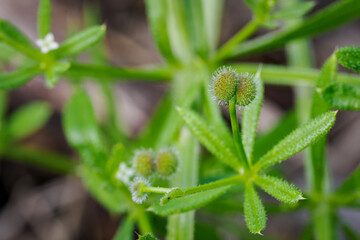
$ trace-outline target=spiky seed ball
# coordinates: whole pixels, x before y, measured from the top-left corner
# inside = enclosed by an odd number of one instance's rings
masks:
[[[229,101],[235,96],[237,88],[238,88],[239,80],[239,74],[230,67],[222,67],[215,72],[212,77],[212,82],[211,86],[212,92],[215,98],[221,103],[228,104]]]
[[[150,184],[148,180],[142,177],[136,177],[130,186],[130,190],[132,194],[132,199],[135,203],[140,204],[141,204],[147,200],[148,194],[141,191],[141,188],[150,186]]]
[[[137,174],[142,175],[140,176],[148,177],[151,175],[152,175],[154,168],[154,156],[153,151],[149,149],[150,150],[139,150],[135,152],[135,155],[133,159],[133,166]]]
[[[174,150],[170,148],[166,148],[159,151],[159,152],[156,159],[156,168],[157,172],[160,176],[165,178],[170,176],[175,173],[178,166],[178,157]]]
[[[246,73],[240,76],[240,80],[239,85],[237,89],[236,96],[236,101],[238,106],[243,107],[247,106],[248,105],[255,99],[256,93],[256,85],[251,74]]]

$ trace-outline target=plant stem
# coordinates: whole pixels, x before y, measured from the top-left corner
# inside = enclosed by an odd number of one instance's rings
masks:
[[[184,190],[186,194],[193,194],[199,192],[205,191],[221,187],[230,185],[234,185],[239,184],[244,182],[244,180],[243,176],[239,175],[237,175],[235,176],[223,179],[213,182],[206,184],[201,185],[196,187],[193,187],[185,189]]]
[[[245,152],[242,142],[241,136],[239,128],[239,124],[236,112],[236,96],[230,100],[229,105],[229,110],[233,135],[234,144],[238,153],[241,162],[243,167],[248,170],[249,166],[249,165]]]
[[[165,194],[171,190],[171,188],[155,187],[149,187],[145,186],[141,188],[140,191],[146,193],[144,192],[153,193]]]
[[[217,62],[221,61],[226,58],[229,53],[239,44],[241,43],[248,38],[259,28],[260,24],[259,20],[253,19],[234,36],[221,47],[215,56],[213,60],[213,61]]]

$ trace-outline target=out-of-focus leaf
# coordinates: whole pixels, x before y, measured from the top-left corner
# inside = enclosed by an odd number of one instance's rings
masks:
[[[63,116],[63,124],[66,137],[72,147],[78,150],[85,164],[89,166],[95,167],[102,171],[104,170],[107,157],[104,149],[104,145],[101,137],[99,129],[92,106],[91,102],[87,94],[81,90],[77,90],[66,105]]]
[[[336,83],[326,88],[322,93],[322,95],[326,102],[332,106],[343,110],[348,110],[355,111],[360,110],[360,86],[353,85],[340,83]]]
[[[263,189],[269,194],[281,201],[287,203],[295,203],[299,201],[302,197],[302,193],[293,185],[289,183],[282,179],[271,176],[262,175],[258,175],[255,179],[255,183]]]
[[[337,50],[336,51],[335,53],[339,63],[343,66],[347,68],[357,72],[360,73],[360,47],[350,46],[346,46],[348,47],[343,47]]]
[[[38,15],[38,33],[40,38],[44,38],[47,34],[51,32],[51,4],[50,0],[41,0],[39,4]]]
[[[116,173],[121,162],[125,162],[126,160],[126,152],[124,146],[120,143],[118,143],[113,146],[112,151],[111,157],[109,159],[106,165],[107,172],[111,173],[112,176]]]
[[[307,147],[314,143],[328,132],[335,122],[336,112],[331,111],[320,115],[314,119],[300,127],[295,130],[282,140],[276,145],[268,152],[256,163],[255,168],[259,169],[263,169],[270,166],[280,162],[298,153],[303,150]]]
[[[261,66],[258,71],[253,80],[256,85],[256,96],[252,103],[243,110],[242,121],[241,120],[242,132],[242,140],[247,157],[248,161],[251,162],[252,160],[252,156],[256,135],[257,130],[260,111],[262,106],[264,90],[263,84],[260,76],[261,72]]]
[[[251,233],[254,233],[261,234],[261,231],[265,229],[266,225],[266,215],[264,207],[259,197],[254,188],[253,184],[250,182],[246,184],[245,193],[244,208],[245,218],[247,226]]]
[[[150,210],[159,215],[164,216],[186,212],[195,209],[199,208],[214,200],[221,195],[230,190],[234,186],[224,186],[226,187],[221,187],[214,189],[200,192],[188,195],[187,196],[174,199],[163,205],[159,203],[154,204],[150,209]]]
[[[314,6],[315,5],[314,2],[308,1],[306,2],[298,2],[296,3],[281,9],[271,14],[271,18],[274,19],[295,19],[303,16],[311,10]]]
[[[100,25],[102,26],[95,26],[87,29],[69,38],[61,44],[61,45],[58,49],[54,51],[54,53],[57,58],[68,57],[82,52],[100,42],[105,35],[106,29],[105,25]]]
[[[143,235],[139,235],[138,237],[138,240],[159,240],[151,233],[147,233]]]
[[[123,219],[121,224],[116,234],[113,239],[114,240],[133,240],[133,237],[135,229],[135,223],[133,219],[130,217],[128,216],[124,219]]]
[[[51,107],[47,103],[43,102],[35,102],[27,105],[21,108],[14,113],[10,118],[7,125],[7,129],[9,136],[13,139],[20,139],[27,136],[31,134],[43,126],[48,120],[51,114]]]
[[[215,155],[218,159],[222,161],[236,170],[238,170],[241,166],[241,165],[235,154],[233,150],[235,146],[228,146],[216,132],[214,128],[211,126],[203,119],[199,115],[192,111],[178,108],[178,112],[185,122],[185,123],[191,131],[210,152]]]
[[[19,30],[6,20],[0,19],[0,42],[3,42],[7,44],[21,53],[32,58],[37,59],[37,60],[42,59],[42,55],[38,50],[34,48],[30,41]]]
[[[4,89],[6,90],[16,88],[24,84],[37,74],[41,72],[39,66],[31,66],[29,67],[24,67],[10,73],[1,74],[0,77],[0,89]]]
[[[54,87],[54,85],[58,82],[60,78],[60,74],[66,71],[70,68],[70,63],[66,62],[56,62],[56,63],[52,65],[47,69],[46,70],[45,74],[46,80],[46,85],[50,88]]]

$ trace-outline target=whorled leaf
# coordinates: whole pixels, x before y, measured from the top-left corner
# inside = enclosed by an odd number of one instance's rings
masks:
[[[250,182],[246,184],[245,192],[244,209],[245,218],[247,226],[251,233],[254,233],[261,234],[261,231],[265,229],[266,225],[266,213],[263,205],[259,197],[254,188],[253,184]]]
[[[336,83],[326,88],[322,93],[322,95],[326,102],[332,106],[343,110],[348,110],[355,111],[360,110],[360,86],[353,85],[341,83]]]
[[[41,0],[39,4],[38,15],[38,34],[40,38],[44,38],[50,31],[51,33],[51,4],[50,0]]]
[[[343,47],[338,49],[335,53],[339,63],[343,66],[347,68],[357,72],[360,73],[360,47],[352,46],[346,46],[348,47]]]
[[[176,198],[163,205],[159,203],[154,204],[149,210],[154,212],[156,214],[162,216],[166,216],[185,212],[202,207],[211,201],[230,190],[234,186],[226,186],[210,190],[187,195],[183,197]]]
[[[211,126],[202,118],[196,113],[190,110],[180,109],[182,108],[177,108],[180,115],[185,122],[185,123],[191,131],[209,151],[217,157],[217,158],[236,170],[238,170],[241,166],[239,161],[233,151],[234,146],[228,146],[216,132],[214,128]]]
[[[337,111],[331,111],[326,113],[322,114],[300,127],[295,130],[282,140],[276,145],[268,152],[256,163],[254,167],[259,170],[263,169],[280,162],[300,152],[310,145],[314,143],[328,132],[335,122],[336,115]]]
[[[24,67],[9,73],[5,73],[0,75],[0,89],[8,90],[11,89],[16,88],[24,84],[36,75],[41,72],[39,66],[34,66]]]
[[[269,194],[281,201],[287,203],[295,203],[302,199],[302,193],[293,185],[289,183],[282,179],[276,177],[263,175],[258,175],[254,180],[254,182]]]

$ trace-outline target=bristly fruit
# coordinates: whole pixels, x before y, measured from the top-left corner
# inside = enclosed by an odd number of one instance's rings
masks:
[[[236,94],[236,104],[241,107],[244,107],[248,105],[255,99],[256,95],[256,85],[253,79],[254,78],[252,74],[246,73],[240,76],[239,86],[238,86]]]
[[[152,175],[154,168],[154,155],[152,150],[150,149],[146,150],[139,150],[135,152],[135,155],[133,159],[133,166],[137,174],[146,177],[150,177],[148,176]]]
[[[178,165],[178,157],[176,153],[173,149],[169,148],[167,148],[159,151],[159,152],[156,159],[156,170],[160,177],[164,177],[165,178],[170,176],[176,172]]]
[[[236,94],[237,89],[239,84],[240,77],[239,74],[230,67],[226,67],[224,66],[215,71],[215,72],[212,77],[211,89],[214,96],[219,102],[219,103],[228,104],[228,103]]]
[[[136,177],[130,186],[130,190],[132,194],[132,199],[135,203],[140,204],[141,204],[147,200],[148,194],[141,191],[141,188],[150,186],[150,184],[148,180],[142,177]]]

